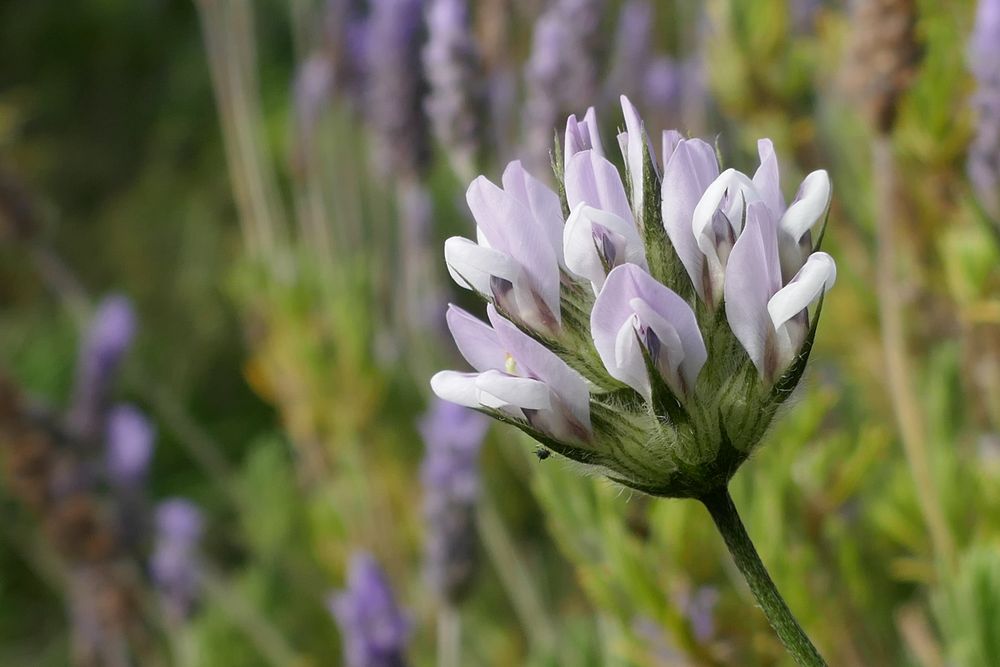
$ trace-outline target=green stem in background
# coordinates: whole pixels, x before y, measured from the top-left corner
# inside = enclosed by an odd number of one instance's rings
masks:
[[[753,594],[785,648],[798,665],[806,667],[825,667],[826,663],[796,620],[775,585],[763,564],[738,514],[727,488],[723,487],[699,499],[709,511],[737,566],[746,580]]]
[[[461,667],[461,612],[459,608],[452,604],[445,602],[439,607],[437,619],[437,667]]]
[[[916,489],[916,498],[931,538],[934,551],[939,560],[949,567],[954,563],[954,544],[932,468],[921,406],[914,392],[915,385],[910,370],[903,319],[903,297],[896,279],[896,242],[893,231],[897,216],[896,206],[896,172],[891,140],[884,135],[875,139],[872,151],[872,169],[875,192],[876,260],[876,278],[881,336],[886,369],[886,382],[904,451]]]
[[[483,494],[478,503],[477,514],[477,525],[483,546],[491,561],[531,644],[542,655],[549,656],[555,645],[556,631],[534,585],[532,573],[524,562],[505,526],[502,519],[488,494]]]

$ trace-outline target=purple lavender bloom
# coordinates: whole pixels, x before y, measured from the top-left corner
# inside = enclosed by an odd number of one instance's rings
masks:
[[[467,0],[429,0],[427,12],[428,40],[423,55],[427,79],[430,87],[426,108],[435,136],[448,152],[455,168],[465,179],[471,177],[482,147],[483,121],[486,99],[486,88],[478,49],[470,29]]]
[[[430,584],[441,598],[454,604],[460,600],[471,582],[476,567],[475,504],[479,491],[478,454],[490,422],[485,416],[452,403],[437,398],[419,425],[426,449],[421,474],[424,491],[424,514],[427,532],[425,551],[427,573]]]
[[[405,650],[410,634],[410,622],[398,606],[384,573],[372,556],[365,552],[354,555],[350,566],[346,589],[332,596],[329,603],[330,609],[341,631],[344,654],[345,667],[403,667],[409,663],[405,657]]]
[[[99,437],[103,414],[117,370],[133,339],[136,325],[134,312],[130,301],[125,296],[115,295],[103,300],[98,306],[80,351],[70,420],[74,429],[83,438],[92,439]]]
[[[715,588],[710,586],[702,586],[684,600],[685,611],[695,638],[702,642],[710,640],[715,634],[715,609],[720,597],[719,591]]]
[[[109,477],[113,483],[123,486],[137,486],[145,479],[153,454],[155,435],[155,428],[141,411],[130,405],[119,405],[112,409],[107,417],[106,456],[106,467]]]
[[[426,85],[421,64],[421,52],[424,30],[423,0],[373,0],[367,35],[367,62],[366,115],[373,134],[376,165],[383,174],[408,179],[419,177],[430,159],[424,100]]]
[[[975,193],[986,213],[995,220],[1000,220],[1000,0],[979,0],[974,31],[970,38],[969,51],[970,67],[976,79],[977,89],[972,101],[977,117],[976,134],[970,146],[967,161],[967,171]]]
[[[180,498],[175,498],[161,502],[155,512],[156,534],[154,548],[150,562],[150,572],[154,583],[160,593],[165,612],[172,621],[178,622],[188,618],[193,611],[199,597],[201,572],[198,557],[198,545],[203,532],[203,515],[194,503]]]
[[[558,124],[569,113],[587,108],[597,97],[600,71],[601,19],[605,6],[604,0],[558,0],[536,21],[531,55],[525,69],[526,91],[524,127],[524,139],[530,169],[541,174],[548,166],[549,147]]]
[[[610,100],[616,101],[620,94],[638,97],[644,89],[643,73],[649,66],[652,42],[653,12],[652,7],[647,0],[630,0],[621,8],[615,39],[611,67],[605,86],[605,96]]]

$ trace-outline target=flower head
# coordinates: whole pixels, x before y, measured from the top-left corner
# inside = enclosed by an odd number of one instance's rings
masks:
[[[662,133],[660,160],[636,108],[623,97],[624,130],[618,138],[625,166],[624,177],[604,155],[594,112],[567,121],[565,161],[560,170],[562,199],[513,162],[504,176],[504,190],[479,177],[470,189],[470,202],[479,227],[479,242],[450,238],[445,253],[453,278],[486,299],[489,325],[453,306],[446,318],[459,350],[476,372],[441,371],[432,378],[432,388],[441,397],[515,425],[555,451],[633,488],[664,496],[699,496],[722,486],[759,441],[777,409],[800,380],[810,351],[818,314],[809,310],[834,283],[836,272],[832,258],[816,248],[830,200],[830,182],[825,170],[807,175],[790,205],[783,196],[776,153],[769,139],[759,141],[760,164],[752,176],[720,166],[712,145],[671,131]]]
[[[410,634],[410,623],[398,606],[384,574],[374,558],[362,552],[354,556],[350,566],[346,590],[335,594],[330,598],[329,607],[340,628],[344,647],[344,664],[348,667],[402,667],[407,664],[405,650]]]

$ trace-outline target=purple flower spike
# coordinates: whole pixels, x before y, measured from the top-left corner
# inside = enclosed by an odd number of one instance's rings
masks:
[[[591,329],[597,350],[610,375],[639,391],[647,400],[651,400],[651,385],[645,360],[647,355],[672,390],[679,396],[687,396],[693,391],[698,375],[707,358],[707,352],[693,310],[684,300],[636,265],[623,264],[612,271],[595,303],[591,318]]]
[[[429,159],[429,143],[424,103],[425,81],[421,64],[421,52],[424,27],[422,0],[373,0],[367,34],[367,80],[365,116],[369,122],[374,136],[376,165],[385,174],[412,180],[424,171]]]
[[[115,376],[123,358],[130,346],[134,336],[136,325],[134,312],[130,301],[125,296],[115,295],[105,299],[98,306],[80,351],[71,419],[75,429],[85,438],[95,438],[99,436],[102,417]]]
[[[428,39],[423,55],[430,92],[426,105],[435,135],[448,152],[453,164],[462,176],[475,174],[472,170],[480,152],[486,101],[486,89],[477,45],[471,32],[467,0],[429,0],[427,9]]]
[[[987,214],[996,221],[1000,221],[1000,0],[979,0],[974,29],[969,45],[969,55],[970,67],[976,79],[977,89],[972,100],[977,122],[975,136],[970,146],[967,161],[967,172],[977,199]]]
[[[350,566],[346,590],[335,594],[330,598],[329,607],[340,628],[343,645],[345,667],[403,667],[408,664],[404,653],[410,634],[410,622],[398,606],[384,574],[374,559],[370,555],[363,553],[354,555]]]
[[[421,474],[424,491],[424,512],[427,536],[425,550],[428,581],[440,598],[454,604],[460,601],[471,582],[476,566],[475,505],[479,492],[479,452],[490,422],[485,416],[458,405],[438,399],[421,422],[420,429],[426,448]]]
[[[155,429],[142,412],[132,405],[118,405],[109,412],[107,423],[107,438],[106,465],[109,476],[113,483],[125,486],[137,486],[145,479],[153,454],[155,435]]]
[[[165,612],[173,622],[179,622],[189,617],[194,610],[200,593],[201,568],[198,559],[198,546],[203,530],[203,520],[201,512],[195,504],[183,499],[176,498],[164,501],[158,505],[155,516],[156,536],[150,563],[151,576],[160,593]]]

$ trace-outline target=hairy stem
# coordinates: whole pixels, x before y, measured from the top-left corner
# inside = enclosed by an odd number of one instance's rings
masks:
[[[826,663],[796,620],[772,581],[744,527],[727,488],[723,487],[699,499],[709,511],[737,566],[746,580],[753,594],[785,648],[798,665],[809,667],[825,667]]]

